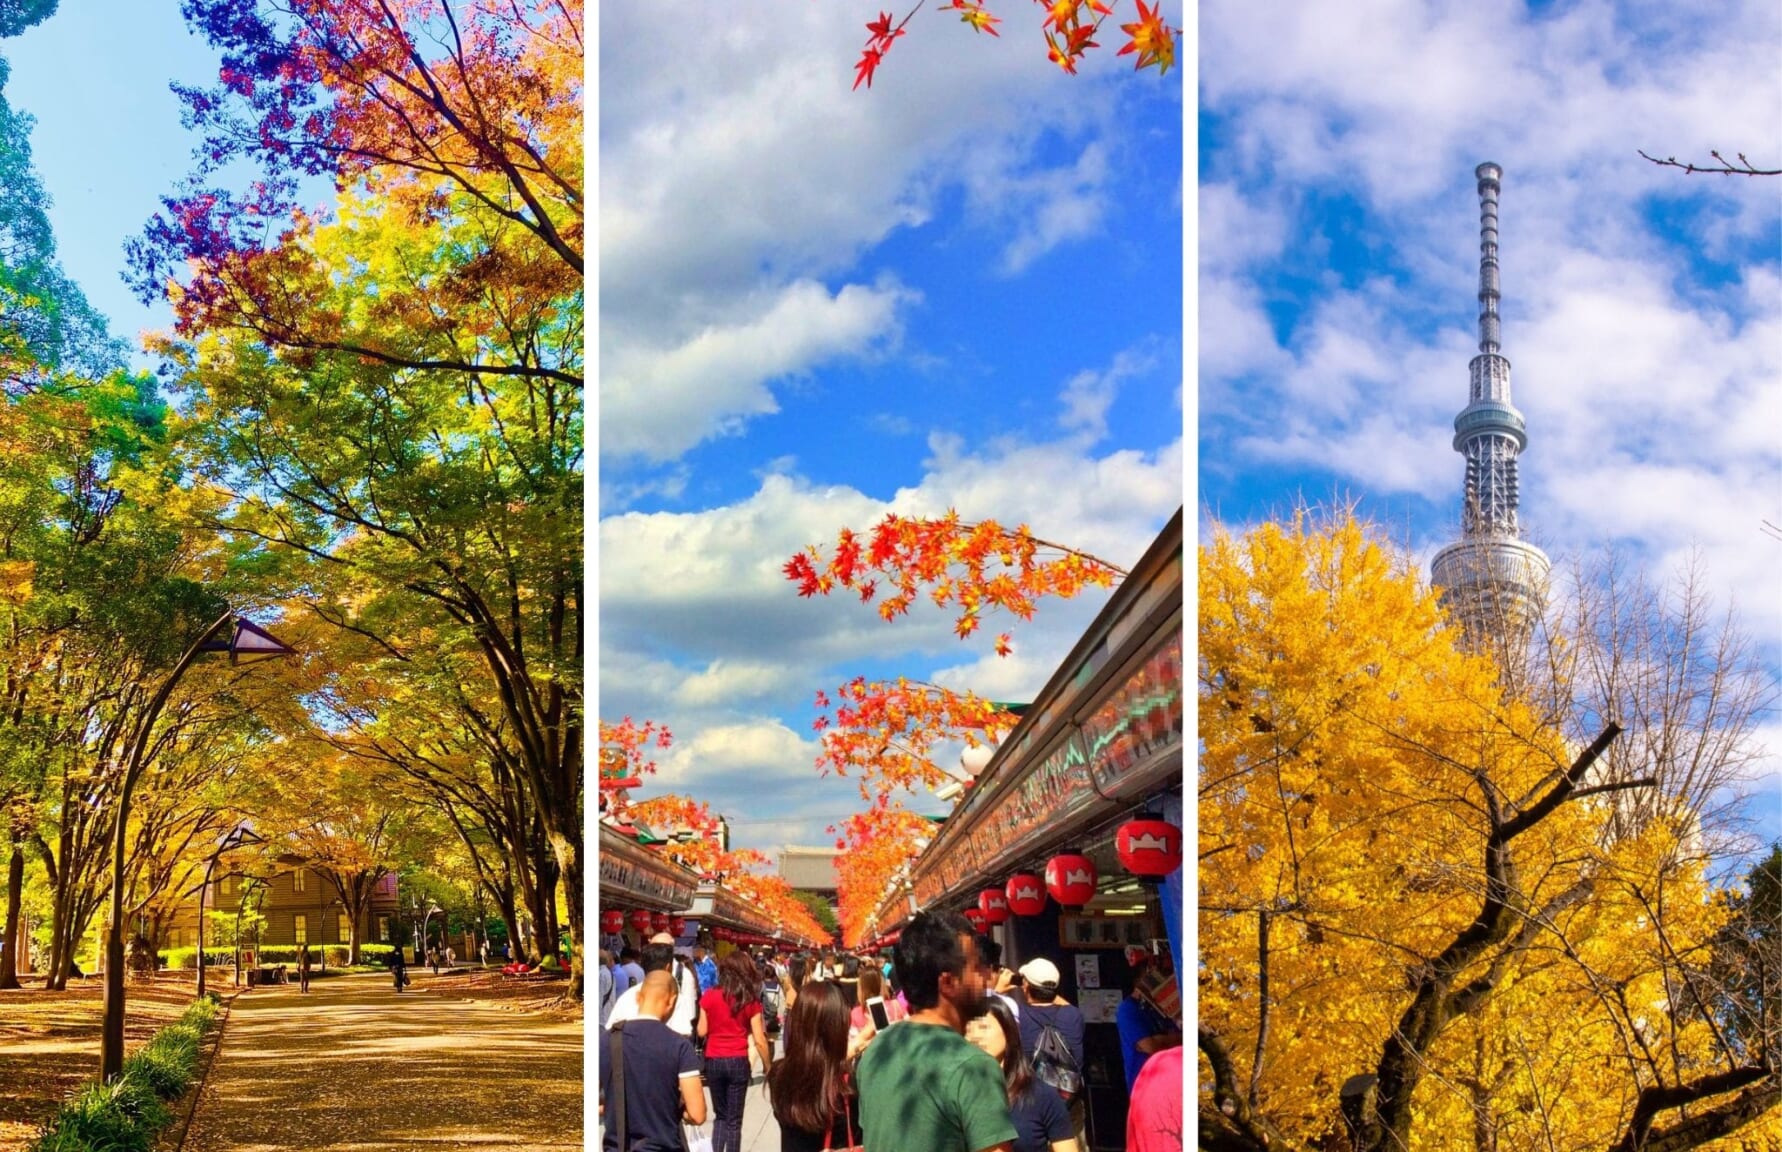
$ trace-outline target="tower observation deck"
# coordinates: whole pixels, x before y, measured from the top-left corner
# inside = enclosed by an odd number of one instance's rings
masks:
[[[1522,632],[1539,613],[1544,602],[1550,563],[1544,552],[1521,538],[1518,517],[1518,457],[1527,444],[1524,416],[1511,404],[1510,361],[1502,355],[1499,311],[1498,204],[1502,168],[1487,161],[1476,168],[1481,220],[1479,291],[1479,353],[1470,362],[1469,404],[1455,417],[1453,446],[1465,459],[1462,537],[1439,551],[1432,562],[1432,581],[1470,636],[1505,636]]]

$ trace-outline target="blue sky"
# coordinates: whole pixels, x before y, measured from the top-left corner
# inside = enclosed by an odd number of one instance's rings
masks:
[[[171,315],[164,306],[148,308],[137,302],[121,280],[124,241],[138,232],[188,170],[194,139],[180,127],[178,104],[168,84],[214,82],[217,58],[202,39],[190,33],[180,15],[178,0],[63,0],[55,15],[16,38],[0,41],[0,49],[12,66],[5,94],[14,107],[30,113],[37,121],[32,138],[33,158],[52,205],[50,213],[64,270],[111,323],[113,333],[128,340],[139,364],[150,363],[135,352],[139,333],[168,325]]]
[[[1718,610],[1735,604],[1773,679],[1782,663],[1782,544],[1761,529],[1782,520],[1782,200],[1776,179],[1689,175],[1642,161],[1637,150],[1706,162],[1710,148],[1782,164],[1782,11],[1769,1],[1698,9],[1596,0],[1528,7],[1366,0],[1341,6],[1303,5],[1293,22],[1259,6],[1207,5],[1200,20],[1199,495],[1207,514],[1240,525],[1293,505],[1347,495],[1424,560],[1457,532],[1463,462],[1450,446],[1453,416],[1466,403],[1467,363],[1476,350],[1478,209],[1473,167],[1488,159],[1504,167],[1500,212],[1503,343],[1530,438],[1521,466],[1523,529],[1562,564],[1610,548],[1669,582],[1693,552]],[[1748,813],[1761,836],[1782,837],[1782,725],[1771,710],[1763,727],[1770,755],[1754,768]]]
[[[665,721],[677,738],[647,790],[693,793],[732,818],[736,844],[772,850],[785,843],[829,843],[824,829],[861,805],[852,783],[816,776],[812,697],[858,674],[926,679],[1004,699],[1026,699],[1042,686],[1102,600],[1051,606],[1015,633],[1015,655],[1000,661],[984,643],[960,644],[938,611],[887,625],[855,600],[801,601],[778,568],[799,547],[869,526],[888,511],[1000,518],[1130,565],[1182,502],[1182,85],[1104,53],[1073,80],[1047,62],[1036,15],[1010,10],[1002,39],[975,36],[952,15],[921,11],[867,89],[849,90],[870,10],[851,4],[743,5],[727,22],[683,28],[672,69],[631,47],[648,41],[656,18],[646,4],[602,6],[600,98],[600,715]]]

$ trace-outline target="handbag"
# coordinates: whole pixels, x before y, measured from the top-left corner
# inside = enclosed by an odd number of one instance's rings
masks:
[[[823,1147],[823,1152],[865,1152],[864,1145],[851,1144],[837,1149],[832,1146],[833,1130],[833,1118],[825,1133]],[[849,1097],[843,1094],[845,1130],[844,1139],[852,1139],[853,1127]]]
[[[698,1126],[688,1124],[683,1126],[683,1140],[687,1152],[713,1152],[712,1137]]]

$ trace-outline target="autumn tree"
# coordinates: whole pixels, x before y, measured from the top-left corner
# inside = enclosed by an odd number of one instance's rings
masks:
[[[356,570],[364,588],[337,622],[405,653],[418,636],[430,649],[474,654],[481,682],[461,700],[463,718],[519,776],[563,883],[571,929],[581,938],[582,212],[581,5],[575,0],[493,5],[446,0],[273,3],[192,0],[186,15],[224,57],[216,88],[181,90],[189,125],[202,136],[197,171],[131,248],[138,291],[173,304],[177,328],[162,346],[192,402],[183,445],[191,486],[225,494],[220,511],[200,512],[198,522],[276,553]],[[299,204],[304,179],[332,179],[336,203],[319,212]],[[385,635],[367,618],[382,611],[406,621],[431,613],[424,629]],[[260,175],[245,191],[216,184],[245,166]],[[581,949],[576,949],[570,990],[581,994]]]
[[[863,536],[844,527],[829,551],[813,545],[787,560],[782,570],[804,598],[850,591],[888,622],[904,617],[923,599],[954,615],[954,632],[963,640],[978,633],[986,619],[1002,614],[1029,621],[1045,598],[1069,599],[1090,588],[1109,588],[1126,575],[1126,570],[1082,551],[1038,537],[1024,524],[1009,528],[994,520],[966,521],[952,510],[940,518],[917,518],[888,514]],[[854,778],[870,807],[842,826],[847,866],[839,882],[843,938],[855,940],[893,878],[915,855],[917,817],[892,798],[960,781],[958,775],[940,762],[940,749],[994,745],[1018,720],[1006,707],[973,694],[908,679],[870,680],[860,677],[816,696],[821,747],[819,772]],[[997,635],[994,650],[1005,657],[1012,650],[1009,631]]]
[[[1774,1066],[1728,1041],[1725,1011],[1704,979],[1731,916],[1727,895],[1712,884],[1698,824],[1680,807],[1651,803],[1645,820],[1617,823],[1623,802],[1677,784],[1651,761],[1606,773],[1602,764],[1621,739],[1645,749],[1638,716],[1601,713],[1574,723],[1593,732],[1575,740],[1486,653],[1468,651],[1417,574],[1347,513],[1321,520],[1307,513],[1238,535],[1216,525],[1200,553],[1200,959],[1201,1147],[1224,1149],[1686,1149],[1759,1122],[1778,1092]]]

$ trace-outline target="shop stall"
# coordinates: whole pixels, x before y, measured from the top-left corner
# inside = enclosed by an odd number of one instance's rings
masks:
[[[1094,1149],[1123,1149],[1127,1084],[1114,1017],[1130,977],[1139,980],[1139,996],[1180,1024],[1183,822],[1183,514],[1178,510],[984,768],[983,773],[912,867],[908,880],[882,903],[867,936],[888,943],[917,908],[960,910],[1003,945],[1005,967],[1043,956],[1055,963],[1061,975],[1060,994],[1085,1012],[1089,1132]]]
[[[692,908],[700,881],[694,872],[644,846],[609,824],[599,824],[599,859],[598,918],[601,946],[615,951],[627,945],[639,946],[658,930],[679,936],[685,931],[684,915]]]

